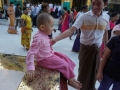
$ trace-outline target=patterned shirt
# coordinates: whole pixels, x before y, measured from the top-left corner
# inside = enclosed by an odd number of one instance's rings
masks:
[[[102,12],[102,14],[98,17],[95,15],[94,15],[92,11],[89,11],[85,13],[81,16],[79,17],[78,18],[73,25],[75,27],[78,29],[80,28],[81,30],[80,42],[85,45],[90,45],[95,44],[99,47],[101,46],[104,32],[106,31],[104,30],[109,30],[109,17],[106,13]]]

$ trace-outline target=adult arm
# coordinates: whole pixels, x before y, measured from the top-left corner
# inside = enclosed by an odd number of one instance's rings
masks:
[[[56,42],[57,41],[58,41],[68,37],[72,35],[72,34],[75,30],[80,28],[82,26],[84,17],[82,16],[80,17],[77,18],[77,19],[71,28],[70,28],[58,36],[54,38]]]

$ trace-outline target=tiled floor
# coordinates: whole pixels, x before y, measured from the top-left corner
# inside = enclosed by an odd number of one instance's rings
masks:
[[[4,26],[0,25],[0,53],[4,53],[13,54],[25,56],[27,55],[27,51],[21,46],[20,42],[21,36],[20,29],[18,29],[18,31],[19,35],[15,35],[9,34],[7,32],[7,26]],[[67,38],[56,43],[53,47],[54,51],[62,52],[63,53],[69,56],[76,64],[76,66],[74,70],[76,77],[77,79],[78,71],[78,65],[79,67],[78,62],[79,62],[78,59],[78,54],[71,51],[73,43],[74,43],[75,36],[72,37],[73,40],[69,40],[69,38]],[[55,34],[53,31],[53,37],[54,37],[60,34],[60,33],[58,30]],[[37,29],[35,28],[33,28],[33,30],[32,37],[37,31]],[[10,81],[8,80],[12,80],[10,79],[15,77],[14,76],[10,78],[7,78],[8,82]],[[6,87],[4,87],[8,89],[0,89],[1,90],[11,90],[8,88]],[[97,81],[96,85],[96,89],[99,85],[99,84]],[[69,90],[74,90],[73,88],[69,87]],[[16,87],[16,83],[13,87],[14,88]],[[7,73],[11,72],[12,71],[7,71]],[[2,76],[4,76],[3,73],[1,73],[0,74],[2,74]],[[57,28],[57,26],[53,26],[56,28]],[[21,75],[17,74],[19,78],[19,76]],[[9,76],[12,74],[8,74]],[[14,89],[10,89],[13,90],[16,90]],[[1,81],[1,77],[0,80]],[[19,79],[21,79],[20,77]],[[0,83],[1,86],[1,82]],[[9,85],[11,85],[10,83]],[[17,79],[16,80],[17,82]]]
[[[18,87],[24,75],[24,73],[22,72],[10,70],[2,69],[0,69],[0,90],[16,90]]]

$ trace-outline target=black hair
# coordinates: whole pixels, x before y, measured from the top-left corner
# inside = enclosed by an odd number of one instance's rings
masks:
[[[46,3],[42,4],[41,10],[44,11],[48,6],[48,4],[44,4]]]
[[[109,9],[109,12],[114,12],[114,9]]]
[[[50,14],[46,13],[42,13],[38,15],[36,22],[38,29],[40,25],[45,24],[45,23],[50,21],[50,17],[52,17]]]
[[[84,10],[83,9],[82,5],[79,10],[80,11]]]
[[[24,7],[23,10],[24,11],[29,7]]]
[[[71,9],[72,13],[74,11],[72,7]]]
[[[67,14],[70,14],[70,10],[66,11],[69,13]]]
[[[10,1],[10,5],[15,3],[11,2]]]
[[[116,23],[116,25],[120,24],[120,18],[119,18]]]
[[[82,10],[89,8],[87,7],[89,6],[85,5],[82,7]]]
[[[17,7],[20,6],[19,2],[18,4],[17,2]]]
[[[67,11],[67,7],[62,8]]]
[[[103,0],[104,3],[108,2],[108,0]],[[92,0],[91,1],[92,3]]]
[[[118,12],[113,12],[110,16],[110,18],[112,18],[119,14]]]

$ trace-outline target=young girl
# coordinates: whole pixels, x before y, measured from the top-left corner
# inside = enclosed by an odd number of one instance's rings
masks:
[[[77,89],[80,89],[81,87],[81,83],[74,78],[75,77],[74,70],[75,65],[70,58],[69,59],[66,55],[56,52],[53,51],[50,44],[50,40],[48,36],[50,33],[51,35],[51,33],[53,29],[52,29],[54,22],[53,17],[46,13],[43,13],[39,15],[36,22],[37,22],[37,26],[39,30],[38,31],[33,38],[33,40],[30,50],[29,49],[28,54],[26,58],[27,71],[27,75],[29,79],[29,80],[33,80],[34,75],[35,75],[34,58],[34,57],[36,58],[36,62],[39,66],[44,68],[56,70],[60,71],[63,75],[68,81],[68,84],[73,87]]]

